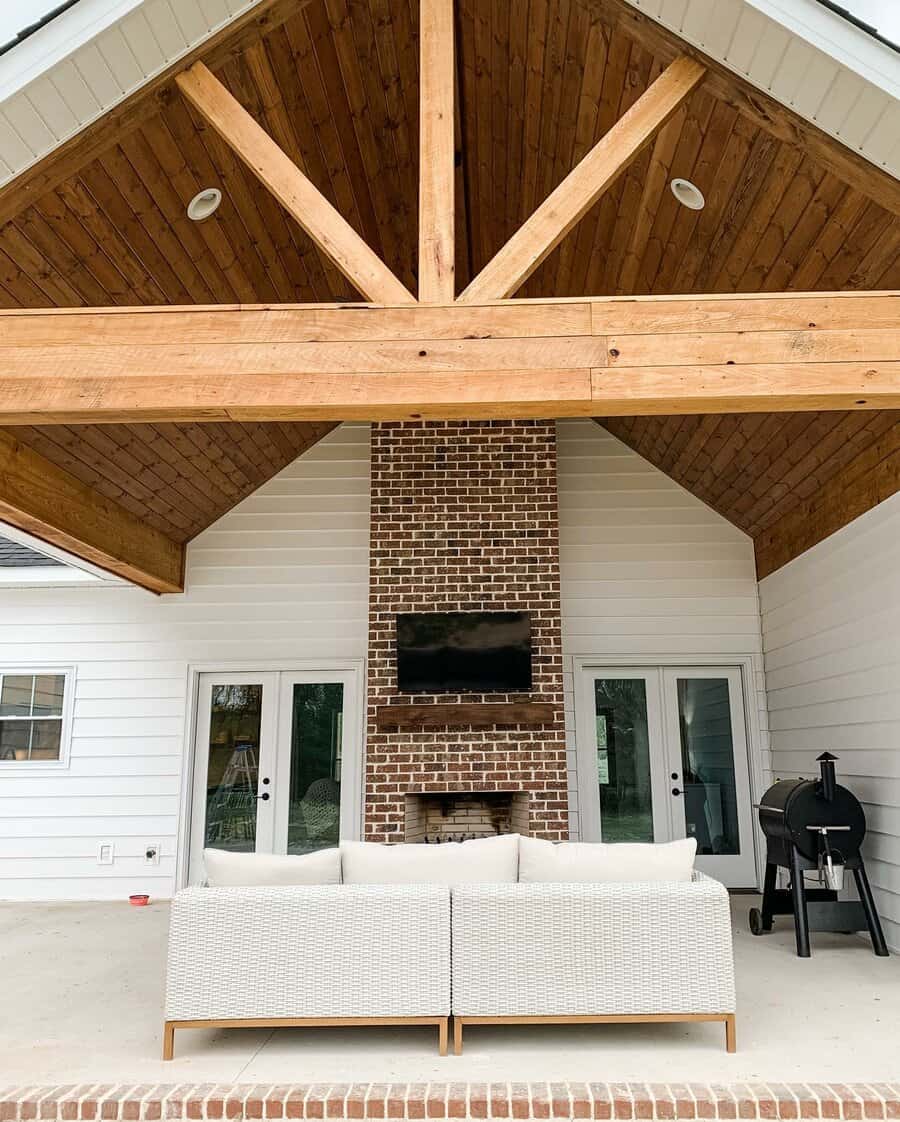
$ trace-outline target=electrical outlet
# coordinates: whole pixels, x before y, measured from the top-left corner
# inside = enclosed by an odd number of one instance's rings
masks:
[[[97,863],[100,865],[112,865],[114,862],[114,845],[110,842],[101,842],[98,847]]]
[[[145,847],[144,860],[145,865],[159,865],[160,855],[160,845],[156,842],[148,842]]]

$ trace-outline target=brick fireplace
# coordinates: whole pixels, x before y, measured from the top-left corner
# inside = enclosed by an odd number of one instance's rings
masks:
[[[369,840],[394,841],[514,831],[555,839],[568,838],[560,618],[555,428],[553,421],[436,422],[382,422],[372,425],[371,478],[370,602],[365,800],[365,835]],[[529,694],[400,695],[396,687],[395,616],[406,611],[529,611],[532,625],[533,687]],[[475,724],[449,719],[445,725],[391,727],[383,718],[386,707],[412,703],[468,706],[472,703],[539,702],[549,707],[541,724]]]

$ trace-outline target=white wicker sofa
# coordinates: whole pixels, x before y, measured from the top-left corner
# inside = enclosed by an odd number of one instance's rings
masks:
[[[175,1029],[193,1027],[233,1027],[387,1023],[437,1024],[440,1052],[446,1055],[450,998],[450,892],[442,885],[321,885],[266,887],[188,888],[176,894],[172,903],[168,952],[163,1059],[173,1058]]]
[[[723,1021],[728,1051],[735,1051],[735,992],[728,894],[720,883],[686,867],[680,880],[599,882],[574,872],[586,846],[549,850],[563,861],[545,882],[535,883],[534,843],[507,838],[495,848],[469,850],[467,878],[454,884],[453,864],[469,845],[370,847],[351,842],[332,858],[334,877],[357,883],[287,884],[265,887],[190,888],[175,894],[171,914],[163,1055],[171,1060],[177,1027],[404,1023],[438,1025],[441,1055],[447,1054],[449,1018],[453,1017],[455,1052],[461,1052],[463,1025],[477,1023],[644,1021]],[[408,883],[395,883],[408,859]],[[440,883],[421,883],[427,870]]]
[[[692,881],[654,884],[600,883],[485,885],[459,885],[452,893],[452,1005],[455,1053],[461,1053],[464,1023],[683,1021],[724,1021],[728,1052],[735,1051],[735,990],[728,892],[720,883],[695,871]]]

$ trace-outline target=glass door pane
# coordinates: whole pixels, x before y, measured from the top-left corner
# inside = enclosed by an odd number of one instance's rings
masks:
[[[641,678],[601,678],[594,681],[594,711],[596,731],[596,766],[600,803],[600,839],[605,842],[649,842],[654,840],[653,807],[650,748],[646,681]]]
[[[344,687],[342,682],[294,682],[291,687],[290,755],[288,784],[287,852],[297,854],[338,845],[340,835]]]
[[[198,686],[192,805],[191,812],[190,883],[202,882],[205,876],[202,858],[204,848],[217,848],[236,852],[271,851],[274,835],[274,805],[273,792],[277,674],[200,674]]]
[[[259,758],[262,715],[262,684],[213,684],[211,690],[207,766],[204,846],[242,852],[254,851],[256,846],[257,800],[259,781]]]
[[[677,696],[682,777],[684,792],[684,807],[687,835],[697,838],[699,855],[740,853],[740,842],[734,760],[734,747],[730,714],[728,680],[723,678],[691,679],[678,677]]]

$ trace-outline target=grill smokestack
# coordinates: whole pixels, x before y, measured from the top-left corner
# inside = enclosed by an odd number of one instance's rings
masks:
[[[816,758],[820,765],[820,794],[828,802],[833,802],[835,794],[836,783],[835,766],[836,757],[826,751]]]

